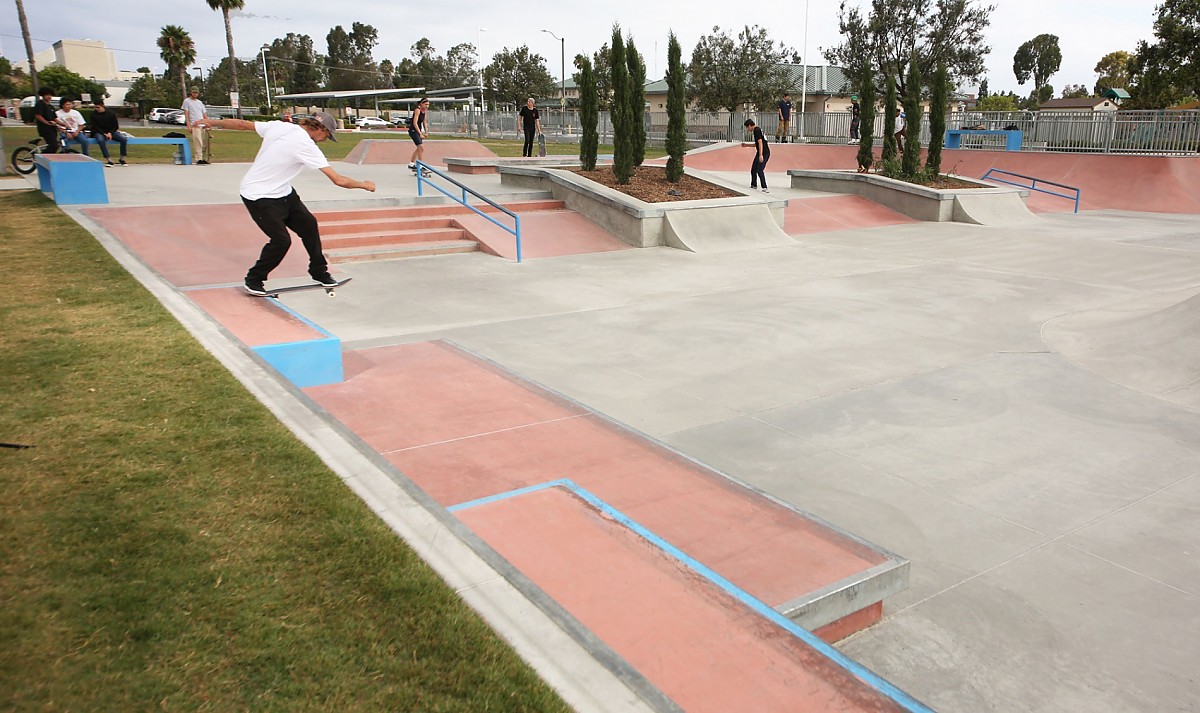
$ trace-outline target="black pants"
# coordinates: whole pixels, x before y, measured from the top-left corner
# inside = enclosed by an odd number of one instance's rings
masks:
[[[764,150],[761,162],[759,161],[757,151],[751,167],[751,188],[757,188],[760,181],[763,189],[767,189],[767,182],[765,176],[765,168],[770,158],[770,150]],[[764,140],[764,149],[766,148]]]
[[[533,147],[536,129],[535,127],[524,127],[524,140],[522,157],[533,157]]]
[[[48,147],[45,151],[47,153],[57,153],[61,150],[60,135],[57,127],[43,125],[39,123],[37,126],[38,133]]]
[[[309,274],[314,277],[324,276],[328,271],[328,264],[322,250],[317,221],[300,199],[294,189],[288,196],[277,198],[266,198],[251,201],[243,198],[243,202],[257,225],[270,240],[263,248],[257,262],[251,267],[246,276],[247,280],[265,281],[271,271],[280,264],[289,250],[292,240],[288,228],[299,236],[309,256]]]

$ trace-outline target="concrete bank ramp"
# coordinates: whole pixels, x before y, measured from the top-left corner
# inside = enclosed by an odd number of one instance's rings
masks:
[[[1005,226],[1029,224],[1040,222],[1042,220],[1030,211],[1017,192],[998,195],[977,195],[963,194],[956,196],[953,211],[953,221],[989,226]]]
[[[762,205],[729,206],[667,211],[665,218],[664,240],[669,246],[698,253],[726,252],[796,244],[776,222],[768,206]]]
[[[1157,295],[1123,305],[1065,316],[1048,322],[1043,328],[1043,340],[1066,358],[1119,384],[1169,401],[1194,410],[1200,410],[1200,293],[1171,304],[1180,294]]]

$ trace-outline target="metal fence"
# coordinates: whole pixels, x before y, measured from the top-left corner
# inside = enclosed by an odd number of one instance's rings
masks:
[[[1195,110],[1096,112],[1072,111],[1045,112],[955,112],[947,115],[947,129],[979,128],[1000,130],[1013,127],[1024,132],[1022,150],[1108,153],[1173,154],[1200,154],[1200,111]],[[742,122],[749,117],[773,140],[779,124],[776,112],[687,112],[687,141],[692,147],[714,142],[747,140]],[[454,110],[430,110],[428,117],[431,130],[437,133],[504,138],[519,137],[518,116],[509,112]],[[850,112],[794,114],[787,140],[814,143],[844,143],[849,140]],[[549,141],[577,143],[581,134],[578,110],[543,109],[540,114],[543,131]],[[643,115],[648,143],[659,146],[666,140],[667,112],[648,112]],[[963,148],[1004,149],[1004,136],[963,136]],[[598,125],[601,143],[612,143],[612,127],[608,112],[599,112]],[[919,122],[921,145],[929,144],[928,114]],[[883,116],[876,116],[874,136],[883,136]],[[916,122],[908,122],[911,136]]]

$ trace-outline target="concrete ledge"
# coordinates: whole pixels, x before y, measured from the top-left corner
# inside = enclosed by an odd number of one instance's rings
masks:
[[[975,205],[992,198],[1007,207],[1013,206],[1013,198],[1023,199],[1029,192],[1018,189],[995,186],[978,182],[980,188],[960,189],[933,189],[873,174],[848,171],[810,170],[788,170],[792,188],[847,194],[859,195],[917,220],[932,222],[948,222],[960,220],[955,213],[959,196],[969,196]],[[964,215],[960,209],[958,216]]]
[[[651,247],[668,245],[666,218],[668,214],[708,209],[710,218],[720,218],[722,208],[743,208],[755,206],[768,210],[774,223],[782,230],[787,200],[747,194],[741,197],[664,203],[647,203],[568,171],[524,166],[500,166],[501,183],[536,190],[548,190],[569,209],[579,212],[632,247]],[[688,175],[729,188],[727,184],[714,181],[706,175],[686,169]]]
[[[40,154],[35,157],[36,167],[40,191],[51,195],[57,205],[105,204],[109,202],[103,165],[98,161],[80,154]]]
[[[576,167],[580,165],[578,157],[572,156],[548,156],[544,157],[470,157],[466,158],[456,157],[447,157],[443,160],[450,172],[469,174],[497,173],[499,166]]]
[[[252,350],[290,382],[301,388],[340,383],[344,380],[343,362],[340,339],[281,303],[276,299],[270,299],[277,307],[322,335],[318,338],[253,346]]]

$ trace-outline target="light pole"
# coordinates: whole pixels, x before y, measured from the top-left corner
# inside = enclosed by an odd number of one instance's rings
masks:
[[[263,44],[260,50],[264,74],[264,82],[266,93],[266,105],[270,112],[271,105],[270,86],[267,71],[267,65],[265,55],[270,48],[267,44]]]
[[[806,143],[804,129],[806,101],[807,59],[807,46],[809,7],[809,0],[806,0],[805,5],[804,36],[802,53],[802,97],[799,115],[799,138],[802,143]]]
[[[195,66],[191,68],[194,70],[198,70],[200,74],[200,79],[202,85],[204,82],[204,77],[203,68],[199,66]]]
[[[561,73],[560,77],[561,87],[561,91],[560,108],[563,114],[562,124],[565,128],[566,123],[565,118],[565,108],[566,104],[565,89],[565,37],[561,38],[554,33],[547,29],[542,29],[541,31],[551,35],[555,39],[560,41],[561,51]]]
[[[482,34],[488,30],[485,28],[478,28],[477,37],[476,53],[479,64],[479,89],[480,93],[479,106],[480,111],[477,132],[478,138],[482,139],[484,134],[486,104],[484,94],[484,66],[482,60],[481,38]]]

